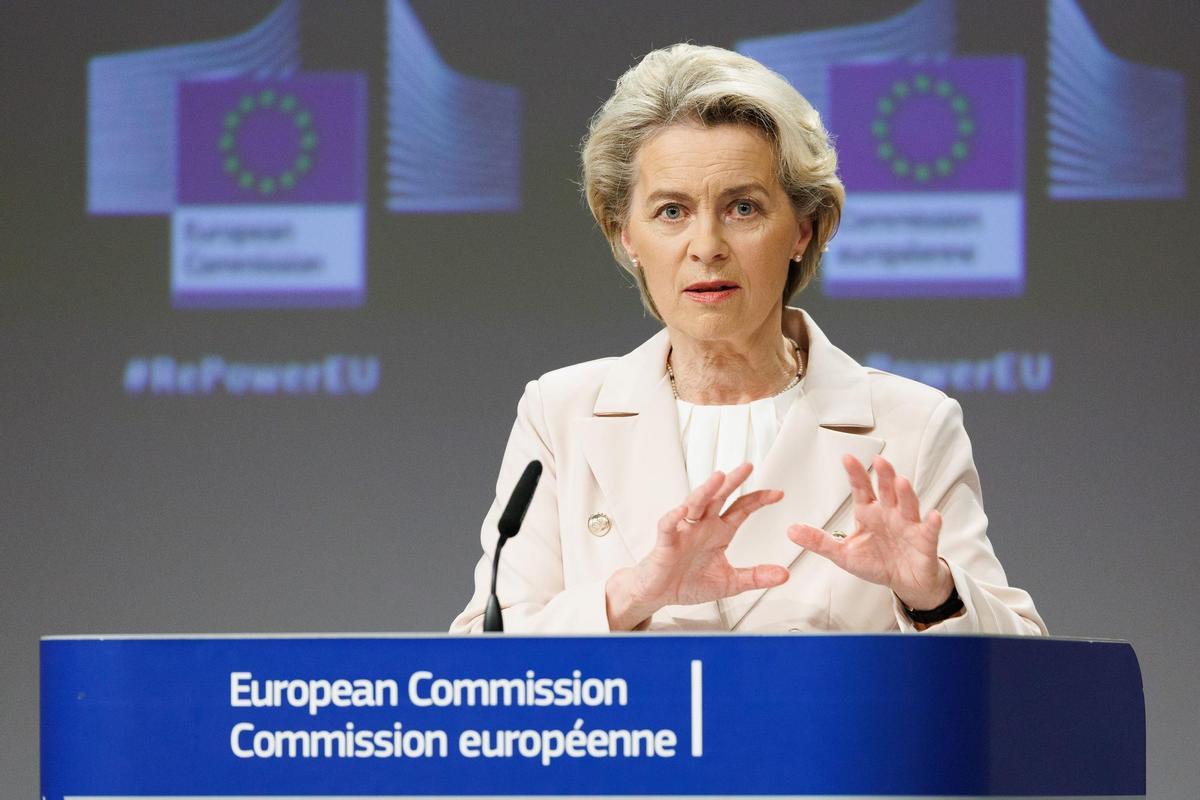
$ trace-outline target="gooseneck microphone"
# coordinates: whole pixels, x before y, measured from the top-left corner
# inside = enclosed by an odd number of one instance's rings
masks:
[[[483,631],[488,632],[504,632],[503,619],[496,589],[498,571],[501,550],[506,541],[517,534],[531,501],[542,472],[542,465],[540,461],[534,460],[529,463],[518,481],[498,522],[499,538],[495,552],[492,570],[490,595],[487,603]]]

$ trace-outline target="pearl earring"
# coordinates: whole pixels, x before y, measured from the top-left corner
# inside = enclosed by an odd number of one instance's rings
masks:
[[[631,261],[632,265],[635,270],[640,270],[641,266],[639,260],[635,257],[631,257]]]
[[[792,257],[792,261],[797,263],[801,262],[802,258],[802,254],[797,254]]]

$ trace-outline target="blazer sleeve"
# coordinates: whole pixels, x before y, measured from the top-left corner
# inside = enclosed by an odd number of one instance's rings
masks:
[[[609,631],[605,593],[605,579],[565,586],[558,513],[558,481],[554,446],[545,417],[539,381],[529,382],[517,407],[517,416],[504,454],[496,486],[496,496],[481,526],[482,556],[475,569],[473,598],[450,626],[450,633],[481,632],[490,588],[491,569],[498,536],[497,523],[510,494],[529,461],[536,459],[543,463],[542,475],[518,535],[509,540],[502,551],[497,590],[504,613],[505,632],[548,633],[605,633]]]
[[[965,607],[965,613],[926,628],[931,633],[1046,634],[1047,629],[1027,592],[1009,585],[1002,567],[986,534],[987,518],[983,510],[980,482],[973,462],[971,445],[963,424],[961,408],[955,400],[945,397],[934,409],[922,438],[915,470],[914,487],[923,508],[938,508],[944,520],[939,539],[939,554],[949,565],[956,587]],[[901,630],[916,631],[898,599],[894,599],[894,611]]]

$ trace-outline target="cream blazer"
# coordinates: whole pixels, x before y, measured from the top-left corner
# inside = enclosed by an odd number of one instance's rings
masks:
[[[727,549],[735,567],[769,563],[787,566],[791,577],[783,585],[700,605],[666,607],[651,618],[650,629],[774,632],[915,630],[889,589],[860,580],[789,540],[787,526],[801,522],[831,530],[854,531],[850,486],[839,459],[848,452],[867,465],[880,453],[913,482],[923,512],[936,507],[944,517],[938,550],[949,565],[966,613],[927,629],[933,632],[1041,634],[1047,631],[1027,592],[1009,586],[988,538],[979,482],[958,403],[934,388],[861,365],[832,345],[804,311],[785,309],[783,330],[808,350],[807,375],[771,450],[752,476],[750,488],[778,488],[786,492],[782,501],[752,514]],[[526,386],[501,465],[495,499],[481,526],[482,556],[475,570],[475,594],[451,627],[451,633],[482,630],[499,515],[527,462],[537,458],[545,469],[519,534],[504,546],[498,583],[507,632],[595,633],[608,631],[604,582],[617,569],[633,565],[652,549],[659,518],[689,493],[675,403],[665,371],[669,340],[665,329],[629,354],[556,369]],[[588,521],[594,514],[605,514],[609,524],[590,531]]]

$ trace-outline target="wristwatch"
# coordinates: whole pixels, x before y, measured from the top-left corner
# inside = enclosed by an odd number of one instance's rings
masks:
[[[959,613],[965,607],[955,585],[947,600],[935,608],[928,610],[918,610],[910,608],[905,605],[906,614],[913,623],[928,625],[940,622],[950,618]]]

